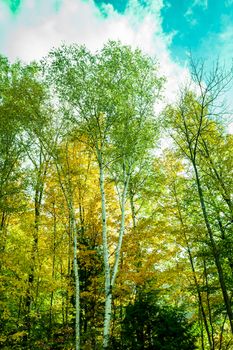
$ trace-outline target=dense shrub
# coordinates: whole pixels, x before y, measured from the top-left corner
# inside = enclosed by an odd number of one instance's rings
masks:
[[[126,312],[122,327],[121,345],[113,342],[112,348],[132,349],[165,350],[192,350],[196,349],[192,324],[188,322],[183,311],[170,306],[161,306],[153,295],[148,294],[142,296],[133,303],[130,303],[126,308]]]

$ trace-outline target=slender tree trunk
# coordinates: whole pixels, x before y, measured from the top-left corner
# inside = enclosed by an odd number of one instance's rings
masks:
[[[19,327],[19,323],[21,315],[22,303],[23,299],[21,295],[19,298],[18,310],[17,315],[17,324],[16,322],[17,326],[18,327]]]
[[[110,271],[109,257],[109,253],[107,237],[107,224],[106,205],[106,201],[104,183],[104,172],[103,165],[102,156],[99,151],[98,157],[99,163],[100,177],[99,182],[100,180],[101,203],[102,215],[102,230],[103,252],[104,263],[105,277],[105,308],[104,319],[103,342],[103,349],[108,349],[110,336],[111,311],[112,299],[112,291]]]
[[[200,288],[196,274],[194,262],[188,238],[185,231],[185,224],[183,218],[183,217],[179,203],[177,196],[177,193],[175,185],[173,187],[176,204],[177,205],[178,215],[182,230],[187,249],[188,253],[189,261],[191,266],[193,277],[194,283],[196,290],[199,305],[199,309],[201,313],[202,319],[203,320],[207,336],[210,349],[211,350],[213,349],[213,344],[206,315],[202,298],[202,295],[200,291]]]
[[[119,267],[120,255],[123,239],[123,237],[125,229],[125,207],[127,190],[128,190],[129,177],[126,173],[124,168],[124,184],[122,197],[121,204],[121,224],[119,234],[117,247],[115,253],[115,258],[112,275],[111,281],[111,285],[114,286],[118,271]]]
[[[133,234],[135,242],[135,243],[137,246],[137,256],[136,265],[137,273],[140,273],[140,269],[142,266],[141,247],[140,240],[136,235],[136,214],[134,200],[134,194],[131,188],[130,183],[129,186],[129,194],[131,213],[133,225]],[[137,300],[140,300],[141,298],[141,294],[143,286],[139,285],[141,284],[136,284],[135,289],[136,287],[136,296]]]
[[[223,349],[222,348],[222,344],[223,338],[224,328],[227,317],[227,313],[224,318],[223,323],[221,329],[219,341],[219,350]]]
[[[220,259],[220,255],[217,247],[216,246],[213,234],[208,217],[206,206],[205,204],[203,192],[196,163],[193,160],[192,163],[194,168],[199,197],[201,207],[204,219],[205,224],[209,237],[215,263],[217,269],[219,280],[220,285],[226,309],[227,314],[229,319],[231,331],[233,334],[233,315],[230,301],[225,283],[223,271]]]
[[[70,173],[62,175],[68,176],[68,184],[64,185],[62,181],[61,174],[61,170],[57,161],[56,165],[58,176],[62,191],[66,201],[70,219],[70,228],[73,235],[73,264],[74,268],[75,288],[75,349],[80,350],[80,289],[79,270],[77,258],[77,235],[78,237],[77,226],[75,216],[73,200],[72,186],[71,184]],[[67,160],[68,172],[69,170],[69,162],[67,156]]]
[[[203,300],[202,299],[202,295],[200,291],[200,287],[196,276],[196,272],[195,270],[194,263],[191,251],[189,245],[187,246],[189,258],[193,274],[193,277],[196,290],[197,293],[199,306],[204,324],[208,340],[210,348],[210,350],[214,349],[211,335],[206,315],[204,308]]]
[[[27,331],[27,337],[26,341],[30,343],[31,331],[32,323],[31,316],[31,312],[33,297],[33,291],[35,286],[34,283],[35,278],[36,258],[38,250],[38,245],[39,227],[40,213],[40,209],[42,197],[42,193],[39,188],[40,183],[40,178],[38,178],[38,182],[36,186],[34,205],[35,205],[34,227],[33,234],[33,241],[31,255],[31,263],[30,270],[28,278],[28,287],[26,293],[26,303],[25,301],[26,309],[26,317],[25,319]]]
[[[57,226],[57,221],[56,216],[55,203],[53,203],[53,239],[52,260],[52,281],[54,280],[55,276],[55,271],[56,253],[56,244]],[[50,336],[52,328],[53,314],[53,305],[54,295],[54,291],[52,290],[50,297],[50,302],[49,321],[49,327],[48,329],[49,333],[49,337]]]
[[[204,338],[203,323],[202,314],[200,308],[200,304],[199,307],[199,323],[201,330],[201,349],[204,350],[205,350]]]
[[[32,304],[33,300],[34,302],[35,307],[38,295],[39,281],[38,281],[35,295],[34,300],[33,299],[33,292],[35,288],[35,273],[38,255],[39,226],[40,220],[42,200],[44,191],[44,184],[47,172],[48,166],[48,160],[45,158],[42,145],[40,147],[39,160],[39,164],[36,163],[36,161],[33,161],[37,175],[35,186],[34,207],[34,219],[33,240],[31,254],[31,264],[29,273],[28,278],[28,285],[26,293],[25,303],[26,309],[26,315],[25,320],[27,331],[27,340],[26,340],[29,344],[30,349],[30,336],[32,324],[31,314]]]
[[[67,272],[66,276],[68,283],[68,285],[70,285],[72,280],[71,265],[72,265],[71,258],[73,255],[72,249],[73,250],[72,244],[73,240],[72,234],[71,223],[70,221],[72,220],[69,220],[68,235],[68,251],[67,268]],[[68,290],[66,290],[64,306],[65,308],[65,323],[67,327],[68,325],[68,319],[70,308],[70,300]]]
[[[6,227],[7,213],[3,210],[2,214],[1,212],[0,229],[1,238],[0,243],[0,253],[3,254],[5,250],[6,242],[6,234],[5,229]],[[0,271],[2,270],[2,266],[1,259],[0,260]]]
[[[67,297],[66,295],[64,296],[62,292],[62,302],[61,307],[62,317],[62,321],[63,327],[66,326],[67,326],[66,313],[66,301]],[[62,260],[60,263],[60,271],[61,281],[62,283],[63,275],[63,269]]]
[[[212,314],[210,302],[210,295],[209,290],[208,275],[206,265],[206,263],[205,258],[203,262],[204,266],[204,275],[205,277],[206,293],[207,304],[209,316],[209,322],[211,330],[212,345],[212,349],[214,350],[215,349],[214,332],[213,324],[212,319]]]
[[[135,232],[136,228],[136,215],[134,201],[134,194],[131,188],[131,187],[130,185],[129,193],[130,203],[131,213],[133,225],[133,229]]]
[[[75,285],[75,334],[76,338],[75,345],[76,350],[80,350],[80,286],[79,275],[77,257],[77,229],[74,216],[72,214],[72,224],[74,235],[74,265]]]
[[[125,164],[123,164],[124,179],[123,190],[121,201],[121,221],[119,233],[117,246],[115,252],[115,256],[114,263],[111,276],[111,272],[109,258],[109,252],[107,236],[107,222],[106,205],[106,201],[104,185],[104,169],[101,152],[98,152],[99,167],[100,173],[100,187],[101,197],[102,219],[102,229],[103,251],[104,258],[105,278],[105,308],[104,321],[103,344],[103,349],[109,349],[110,331],[111,325],[112,303],[112,291],[115,284],[116,279],[119,267],[120,255],[122,244],[125,227],[125,206],[127,189],[128,189],[129,178],[126,174]]]

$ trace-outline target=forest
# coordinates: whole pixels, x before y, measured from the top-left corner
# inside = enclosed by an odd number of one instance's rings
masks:
[[[182,350],[233,350],[233,136],[227,127],[232,115],[223,102],[232,82],[233,72],[216,61],[210,70],[203,61],[190,60],[190,80],[186,85],[178,87],[176,102],[168,103],[165,98],[166,77],[162,76],[159,69],[163,63],[119,42],[110,41],[96,53],[90,52],[85,46],[63,45],[53,50],[40,61],[25,64],[19,61],[12,63],[4,56],[0,57],[0,349],[26,349],[115,350],[119,349]]]

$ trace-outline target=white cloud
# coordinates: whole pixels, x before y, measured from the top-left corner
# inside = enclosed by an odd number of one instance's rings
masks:
[[[1,5],[0,10],[4,10],[4,19],[0,18],[0,24],[3,28],[3,34],[5,34],[5,41],[0,41],[1,51],[12,60],[19,58],[27,62],[45,56],[51,48],[59,46],[62,42],[71,43],[85,44],[90,50],[94,51],[102,47],[108,39],[119,40],[134,47],[139,47],[145,52],[158,58],[161,68],[161,72],[167,76],[168,80],[166,88],[166,96],[169,100],[173,100],[179,84],[188,74],[188,70],[184,68],[172,61],[169,50],[169,46],[172,36],[164,34],[162,29],[160,12],[163,5],[162,0],[148,2],[148,6],[140,6],[137,0],[131,0],[124,14],[120,14],[114,10],[111,5],[105,5],[104,9],[107,16],[103,17],[100,11],[95,5],[93,0],[86,1],[78,0],[64,0],[59,11],[54,11],[52,3],[46,0],[42,0],[39,2],[35,0],[25,0],[18,16],[13,18],[6,6]]]
[[[110,4],[104,6],[106,17],[104,18],[92,0],[64,0],[59,11],[54,11],[52,1],[43,0],[39,2],[35,0],[25,0],[18,16],[14,17],[3,3],[0,3],[0,29],[2,34],[0,44],[0,50],[12,60],[19,58],[27,62],[45,56],[52,47],[59,46],[62,42],[84,44],[93,51],[100,49],[108,39],[119,40],[134,47],[140,47],[144,52],[157,57],[160,63],[160,72],[167,77],[167,82],[164,90],[166,101],[174,102],[179,86],[190,78],[188,68],[172,60],[169,49],[169,45],[172,39],[172,35],[163,34],[160,12],[163,6],[162,0],[155,1],[151,0],[151,4],[146,7],[140,6],[137,0],[131,0],[124,14],[118,14]],[[233,47],[232,41],[233,35],[233,27],[229,25],[214,40],[211,36],[209,48],[213,49],[213,42],[222,48],[222,55],[229,60]],[[203,5],[208,3],[204,1],[196,1],[194,5]],[[203,42],[203,52],[207,52],[206,47]]]
[[[225,0],[225,6],[228,7],[232,6],[233,2],[233,0]]]
[[[196,26],[198,23],[198,22],[197,18],[194,17],[193,6],[191,8],[190,6],[184,14],[184,16],[189,24],[192,26]]]
[[[208,7],[208,0],[195,0],[193,6],[199,6],[203,8],[203,9],[207,9]]]
[[[34,0],[27,0],[24,5],[16,20],[12,20],[10,13],[7,14],[8,21],[11,25],[11,29],[7,33],[8,46],[3,48],[8,57],[12,59],[19,57],[25,61],[29,61],[45,55],[51,47],[60,45],[63,42],[69,43],[76,42],[80,44],[84,44],[92,50],[96,50],[102,46],[108,39],[119,40],[134,46],[138,45],[144,50],[149,53],[153,53],[157,45],[157,51],[164,50],[170,38],[163,35],[161,28],[161,20],[159,14],[162,4],[159,0],[156,6],[150,7],[150,12],[132,0],[124,16],[116,12],[111,5],[105,5],[106,18],[102,17],[99,9],[95,6],[93,1],[71,0],[65,0],[62,5],[60,11],[56,12],[48,4],[49,2],[45,0],[38,1]]]
[[[198,18],[195,13],[196,7],[202,8],[201,9],[204,11],[208,9],[208,0],[195,0],[187,10],[184,14],[184,16],[189,24],[192,26],[197,26],[199,22],[198,19]]]

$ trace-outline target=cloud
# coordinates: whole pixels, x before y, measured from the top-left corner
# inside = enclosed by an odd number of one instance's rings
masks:
[[[195,13],[195,11],[197,7],[202,9],[204,11],[208,9],[208,0],[196,0],[190,5],[187,10],[184,14],[184,16],[189,24],[192,26],[195,26],[199,24],[198,18]]]
[[[208,0],[195,0],[193,6],[197,6],[202,7],[205,11],[208,7]]]
[[[187,11],[185,12],[184,16],[189,24],[192,26],[196,26],[198,23],[197,17],[196,19],[194,16],[193,7],[189,7]]]
[[[59,46],[62,42],[84,44],[92,51],[99,50],[108,39],[119,40],[134,47],[138,47],[150,55],[157,57],[160,64],[160,73],[167,77],[167,82],[164,91],[166,101],[173,102],[176,97],[179,86],[189,79],[189,71],[187,67],[172,60],[169,46],[174,34],[165,34],[162,29],[161,11],[163,4],[162,0],[154,1],[147,1],[147,6],[141,6],[137,0],[130,0],[128,6],[123,14],[116,12],[111,4],[103,5],[102,11],[95,5],[93,0],[64,0],[56,11],[54,7],[54,1],[40,0],[25,0],[17,16],[13,16],[7,6],[0,2],[0,29],[1,33],[0,48],[1,52],[9,57],[12,61],[19,58],[27,62],[41,58],[46,55],[51,48]],[[233,40],[228,40],[233,37],[233,27],[229,23],[221,33],[209,38],[211,51],[215,42],[217,52],[222,45],[221,53],[229,60],[233,47]],[[203,42],[203,52],[208,52]]]
[[[35,0],[26,0],[18,16],[13,19],[9,10],[6,14],[6,7],[4,8],[6,20],[10,26],[6,34],[9,45],[2,47],[3,51],[12,59],[19,57],[25,61],[29,61],[45,55],[51,47],[57,46],[64,42],[69,43],[76,42],[80,44],[84,44],[92,50],[97,50],[109,39],[117,40],[118,39],[125,43],[139,46],[145,51],[149,53],[153,52],[155,45],[159,45],[158,50],[167,45],[169,41],[169,37],[162,34],[161,25],[160,10],[162,6],[162,2],[157,0],[157,6],[153,5],[146,7],[140,6],[138,2],[131,0],[124,15],[115,11],[110,4],[103,6],[105,14],[104,18],[102,14],[92,1],[72,0],[65,0],[60,6],[59,11],[54,11],[54,6],[46,0],[42,0],[39,2]]]
[[[228,7],[232,6],[233,2],[233,0],[225,0],[225,3],[224,3],[226,7]]]
[[[178,64],[172,61],[169,49],[169,45],[172,39],[172,35],[164,34],[162,28],[162,20],[160,12],[163,6],[162,0],[154,1],[147,1],[147,6],[141,6],[137,0],[130,0],[124,14],[117,13],[113,7],[109,4],[103,6],[102,11],[95,5],[93,0],[86,1],[78,0],[66,0],[61,3],[59,10],[55,11],[53,1],[42,0],[39,2],[36,0],[25,0],[19,11],[18,15],[13,17],[5,5],[0,5],[0,14],[4,13],[0,19],[1,30],[4,35],[0,42],[1,51],[12,60],[19,58],[27,62],[38,59],[46,55],[51,48],[59,46],[62,42],[84,44],[92,51],[99,50],[108,39],[120,40],[122,43],[141,48],[144,52],[157,57],[160,63],[160,71],[168,77],[166,88],[166,98],[170,100],[174,100],[179,83],[185,79],[189,71]],[[105,14],[103,17],[103,10]]]

